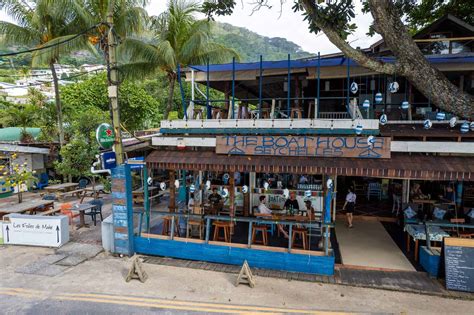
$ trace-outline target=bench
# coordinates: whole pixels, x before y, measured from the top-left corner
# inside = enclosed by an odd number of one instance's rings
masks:
[[[85,189],[78,189],[70,191],[69,191],[58,194],[57,195],[58,200],[60,200],[64,198],[65,197],[70,194],[72,196],[76,195],[77,198],[81,198],[82,195],[85,191]]]

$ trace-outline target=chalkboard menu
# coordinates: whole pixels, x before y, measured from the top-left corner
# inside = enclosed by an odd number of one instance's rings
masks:
[[[446,286],[448,290],[464,291],[469,292],[474,292],[474,239],[445,238],[445,262]]]

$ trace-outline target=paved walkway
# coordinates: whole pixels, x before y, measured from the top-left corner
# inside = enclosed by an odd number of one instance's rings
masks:
[[[336,235],[338,242],[343,264],[345,265],[398,270],[409,271],[415,271],[415,269],[387,232],[381,223],[377,221],[354,221],[354,228],[350,229],[345,226],[345,221],[336,220]]]

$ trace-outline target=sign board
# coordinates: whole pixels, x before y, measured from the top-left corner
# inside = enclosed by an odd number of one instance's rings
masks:
[[[109,124],[106,123],[100,124],[96,130],[96,139],[101,148],[106,149],[110,149],[113,145],[115,141],[115,133],[113,129]]]
[[[105,169],[111,169],[115,168],[117,164],[116,161],[116,156],[115,152],[111,151],[102,153],[101,154],[102,168]]]
[[[125,163],[129,164],[131,169],[133,170],[142,169],[144,165],[144,157],[134,157],[132,158],[128,158],[127,162]]]
[[[132,192],[130,166],[128,165],[120,165],[113,169],[111,174],[112,180],[112,207],[113,223],[114,243],[115,253],[129,255],[133,254],[133,225]]]
[[[23,245],[54,247],[60,247],[69,241],[69,222],[67,216],[41,216],[18,214],[10,214],[4,216],[2,229],[3,231],[3,240],[4,244]]]
[[[445,260],[446,286],[448,290],[452,290],[470,292],[474,292],[474,239],[449,238],[445,238],[444,242],[445,242],[444,252]]]
[[[220,154],[235,155],[256,155],[279,156],[321,157],[327,157],[334,158],[341,157],[364,158],[390,158],[390,138],[386,137],[376,137],[371,145],[365,137],[355,137],[305,136],[237,136],[228,135],[216,137],[216,153]]]

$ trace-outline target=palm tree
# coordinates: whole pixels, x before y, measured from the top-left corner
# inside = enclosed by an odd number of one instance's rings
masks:
[[[70,1],[64,0],[39,0],[33,1],[11,0],[3,0],[0,4],[0,9],[5,10],[8,15],[16,22],[14,23],[0,21],[0,35],[4,35],[3,40],[4,44],[22,45],[30,47],[45,48],[41,50],[33,52],[32,57],[32,67],[47,64],[52,72],[58,124],[60,146],[64,145],[64,135],[62,109],[59,91],[58,80],[55,64],[59,62],[60,55],[87,48],[93,49],[85,35],[72,40],[78,32],[77,14],[70,8]],[[69,42],[61,44],[64,40]]]
[[[233,57],[239,57],[235,51],[212,41],[211,33],[212,24],[207,20],[199,20],[194,16],[202,10],[197,3],[184,0],[169,0],[167,10],[157,17],[153,17],[151,24],[156,34],[155,43],[145,45],[138,40],[130,39],[123,42],[134,62],[122,68],[126,73],[138,76],[155,72],[161,70],[166,72],[169,84],[169,94],[164,118],[167,119],[173,105],[173,100],[178,64],[183,67],[193,64],[202,64],[208,62],[219,63],[227,61]]]
[[[144,30],[148,17],[145,7],[149,2],[149,0],[69,0],[78,17],[85,27],[92,25],[101,24],[97,28],[88,33],[89,41],[98,45],[99,49],[106,55],[108,52],[107,40],[108,26],[105,24],[109,10],[109,6],[113,3],[114,7],[114,27],[113,31],[119,38],[122,41],[129,37],[139,34]]]

